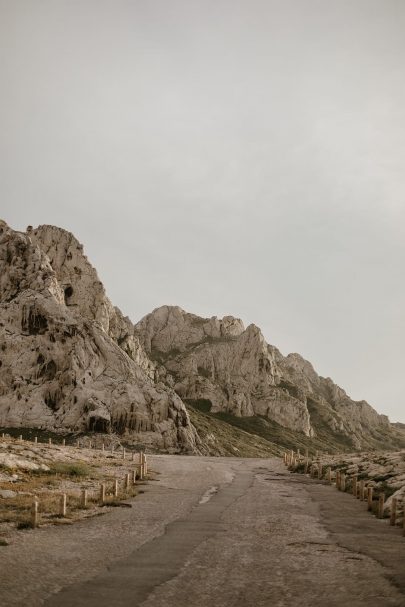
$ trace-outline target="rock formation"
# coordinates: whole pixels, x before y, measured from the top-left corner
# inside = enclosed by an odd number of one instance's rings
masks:
[[[350,399],[344,391],[333,383],[331,379],[319,377],[310,363],[297,354],[289,354],[286,358],[273,346],[267,344],[259,328],[252,324],[245,329],[241,320],[228,316],[221,320],[216,318],[205,319],[185,312],[179,308],[165,306],[155,310],[136,325],[136,332],[147,353],[154,361],[163,365],[169,375],[166,379],[186,402],[208,401],[211,412],[227,412],[237,416],[264,416],[284,427],[311,436],[324,432],[334,435],[343,443],[356,448],[377,442],[382,434],[384,440],[390,432],[389,421],[364,401],[356,402]]]
[[[109,301],[94,269],[83,254],[83,248],[70,233],[52,226],[41,226],[35,230],[28,228],[27,233],[16,232],[0,221],[0,426],[27,426],[63,430],[129,433],[143,442],[163,449],[195,451],[197,437],[183,402],[169,387],[155,381],[156,367],[150,360],[134,334],[132,323]]]
[[[267,420],[289,431],[289,436],[321,437],[324,445],[355,447],[377,447],[395,443],[396,430],[364,401],[356,402],[330,380],[318,376],[310,363],[296,353],[285,357],[273,346],[267,344],[259,328],[254,325],[244,327],[242,321],[231,316],[205,319],[185,312],[179,308],[166,306],[153,311],[135,326],[109,300],[95,270],[84,255],[82,246],[71,233],[53,226],[29,227],[26,233],[14,231],[0,220],[0,425],[4,427],[36,427],[50,430],[114,432],[164,450],[222,453],[220,446],[212,447],[216,441],[201,440],[191,422],[185,403],[195,406],[202,403],[211,415],[230,414],[233,420],[241,418]],[[206,438],[210,436],[209,419],[195,416]],[[274,452],[276,442],[283,443],[283,434],[268,439]],[[212,428],[219,428],[218,418]],[[229,436],[238,436],[236,429]]]

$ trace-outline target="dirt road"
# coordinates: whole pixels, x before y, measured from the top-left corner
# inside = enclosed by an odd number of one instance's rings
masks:
[[[3,607],[19,605],[58,607],[102,606],[183,607],[259,607],[263,606],[296,607],[365,607],[371,605],[405,607],[405,540],[400,531],[366,513],[364,505],[351,497],[303,476],[288,473],[278,459],[245,459],[156,456],[151,458],[153,468],[159,472],[158,480],[145,486],[145,492],[134,500],[132,509],[117,509],[107,515],[66,527],[50,527],[22,533],[14,544],[0,549],[0,602]]]

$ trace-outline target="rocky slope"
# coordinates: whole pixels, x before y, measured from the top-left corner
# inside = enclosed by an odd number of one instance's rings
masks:
[[[165,306],[154,311],[134,326],[109,300],[95,270],[84,255],[82,246],[71,233],[53,226],[28,227],[26,233],[14,231],[0,220],[0,427],[34,427],[55,431],[114,432],[127,441],[131,440],[163,450],[213,454],[234,453],[239,440],[245,454],[276,453],[279,446],[313,446],[324,451],[359,448],[391,448],[400,445],[405,433],[390,425],[387,418],[378,414],[364,401],[356,402],[330,380],[318,376],[310,363],[296,353],[285,357],[273,346],[267,344],[259,328],[254,325],[244,327],[242,321],[231,316],[205,319],[173,307]]]
[[[310,363],[297,354],[289,354],[286,358],[273,346],[267,344],[259,328],[252,324],[245,329],[241,320],[232,317],[204,319],[175,307],[165,306],[155,310],[136,325],[136,333],[146,352],[154,361],[164,367],[165,379],[186,402],[199,406],[213,414],[225,413],[240,417],[262,417],[306,437],[316,437],[349,448],[382,447],[398,444],[398,434],[392,429],[386,416],[380,415],[365,401],[355,402],[330,379],[318,376]]]
[[[37,229],[28,228],[27,233],[16,232],[0,221],[0,426],[20,426],[67,430],[129,433],[143,442],[163,449],[196,451],[198,438],[182,401],[171,388],[156,381],[156,369],[135,336],[132,324],[108,299],[96,272],[83,253],[83,248],[71,233],[52,226],[41,226]]]
[[[327,478],[327,468],[331,468],[331,476],[335,481],[337,470],[346,474],[345,490],[351,493],[353,492],[353,480],[364,481],[365,486],[373,488],[375,511],[379,495],[384,492],[385,500],[385,515],[390,515],[393,497],[397,499],[398,512],[404,513],[405,497],[405,450],[395,452],[359,453],[332,455],[323,455],[310,462],[313,466],[317,477],[320,466],[323,478]],[[305,469],[305,460],[301,455],[301,462],[290,466],[291,470],[303,473]],[[403,518],[398,517],[398,522],[403,526]]]

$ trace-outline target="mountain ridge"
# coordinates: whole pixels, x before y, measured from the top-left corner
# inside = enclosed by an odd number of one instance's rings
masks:
[[[183,402],[170,388],[155,381],[155,365],[148,358],[139,342],[132,335],[132,325],[109,300],[95,270],[83,254],[83,247],[70,232],[51,226],[39,226],[35,231],[29,226],[27,233],[17,232],[0,222],[0,341],[1,347],[0,384],[0,425],[5,426],[29,426],[64,431],[93,431],[130,433],[144,443],[166,450],[198,451],[198,438]]]
[[[241,417],[263,416],[289,429],[311,437],[316,436],[318,426],[329,427],[330,433],[342,435],[342,441],[346,443],[349,436],[353,448],[378,445],[378,430],[385,434],[390,430],[387,416],[378,414],[366,401],[354,401],[329,378],[319,376],[310,362],[297,353],[291,353],[284,357],[276,347],[267,343],[260,329],[254,323],[245,328],[241,320],[232,316],[204,318],[189,313],[176,306],[162,306],[147,315],[135,325],[136,333],[149,356],[164,367],[168,374],[167,380],[186,403],[203,400],[211,403],[211,413],[221,412]]]
[[[51,225],[29,226],[25,233],[13,230],[0,220],[0,424],[5,427],[30,425],[51,430],[85,432],[113,432],[156,449],[200,453],[221,452],[220,445],[202,439],[190,419],[191,414],[205,437],[210,436],[206,425],[212,424],[228,443],[226,450],[230,453],[232,440],[244,440],[246,449],[257,453],[257,445],[250,447],[235,428],[243,429],[243,419],[249,428],[257,428],[272,450],[276,449],[273,433],[282,445],[282,428],[287,429],[285,441],[317,441],[355,448],[384,446],[397,440],[397,430],[365,401],[354,401],[330,379],[318,376],[311,363],[295,352],[284,357],[276,347],[267,343],[259,327],[251,323],[246,329],[241,319],[230,316],[205,318],[186,312],[177,306],[160,306],[134,325],[109,299],[95,269],[88,260],[79,241],[68,231]],[[211,404],[202,417],[197,414],[200,401]],[[248,422],[251,418],[263,419],[262,425]],[[229,432],[222,423],[234,426]]]

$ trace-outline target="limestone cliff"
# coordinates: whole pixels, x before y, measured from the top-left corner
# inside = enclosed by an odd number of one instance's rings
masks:
[[[259,328],[252,324],[245,329],[241,320],[230,316],[222,318],[201,318],[175,307],[165,306],[155,310],[135,325],[110,302],[95,270],[84,255],[82,246],[71,233],[53,226],[29,227],[26,233],[14,231],[0,220],[0,426],[24,426],[60,431],[92,431],[111,432],[165,450],[223,454],[225,441],[225,452],[239,452],[233,442],[239,435],[246,443],[246,430],[255,436],[255,445],[246,447],[252,454],[260,450],[257,434],[271,443],[262,453],[277,452],[277,444],[330,449],[391,446],[402,434],[365,402],[355,402],[328,378],[319,377],[310,363],[296,353],[285,357],[273,346],[267,344]],[[184,403],[195,405],[191,415],[202,436],[197,434]],[[251,420],[246,428],[234,420]],[[240,427],[229,429],[228,423]]]
[[[221,320],[216,318],[205,319],[186,312],[177,307],[164,306],[152,312],[136,325],[136,333],[146,351],[154,361],[163,365],[168,375],[166,379],[186,402],[206,402],[212,413],[225,412],[238,416],[263,416],[286,428],[303,433],[307,436],[327,435],[334,436],[339,442],[356,448],[378,444],[379,440],[385,441],[390,432],[390,427],[387,417],[378,414],[366,401],[356,402],[350,399],[345,392],[330,380],[318,376],[310,363],[297,354],[291,354],[285,357],[274,347],[267,344],[260,330],[253,324],[245,329],[241,320],[228,316]]]
[[[96,272],[83,253],[83,247],[69,232],[52,226],[41,226],[35,230],[28,228],[27,233],[16,232],[0,221],[0,426],[28,426],[60,430],[96,430],[105,432],[114,431],[140,439],[144,443],[164,449],[195,451],[198,438],[183,403],[173,390],[157,381],[155,364],[149,359],[134,332],[132,324],[108,299]]]

